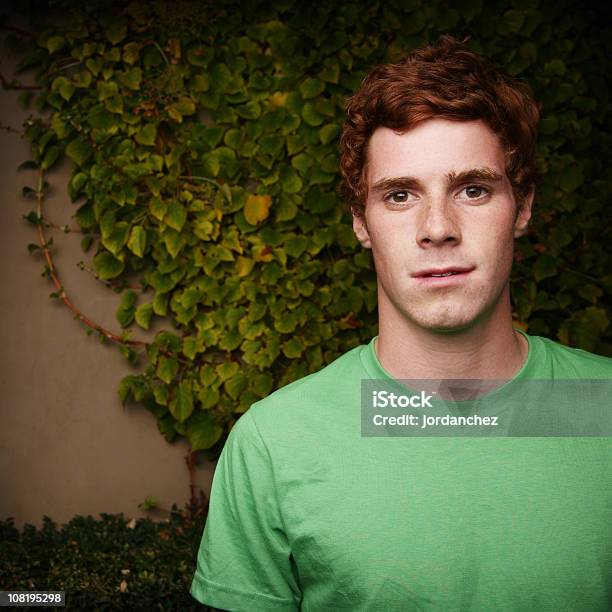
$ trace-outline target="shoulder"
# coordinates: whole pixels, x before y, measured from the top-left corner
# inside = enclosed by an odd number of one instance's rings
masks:
[[[537,353],[540,367],[545,367],[550,374],[556,378],[605,379],[612,379],[612,358],[592,353],[581,349],[569,347],[547,338],[539,336],[528,336]]]
[[[355,399],[360,397],[361,387],[361,379],[369,377],[362,363],[362,353],[368,349],[368,345],[360,345],[348,351],[320,370],[286,385],[277,390],[265,398],[253,404],[238,422],[246,420],[252,428],[260,432],[264,429],[268,431],[276,430],[276,432],[308,428],[324,420],[344,406],[354,405]]]

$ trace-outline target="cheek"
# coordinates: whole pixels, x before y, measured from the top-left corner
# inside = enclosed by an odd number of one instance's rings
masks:
[[[409,247],[414,240],[411,236],[396,225],[389,224],[384,226],[380,225],[372,229],[370,233],[372,245],[372,251],[375,261],[377,261],[377,266],[387,268],[389,272],[393,272],[394,268],[397,269],[406,267],[414,255],[414,251]]]

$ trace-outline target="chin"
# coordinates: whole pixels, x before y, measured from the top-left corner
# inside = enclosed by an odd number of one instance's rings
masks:
[[[459,332],[469,328],[477,319],[477,313],[437,312],[439,313],[412,313],[414,314],[407,313],[409,319],[423,329],[431,331],[446,333]]]

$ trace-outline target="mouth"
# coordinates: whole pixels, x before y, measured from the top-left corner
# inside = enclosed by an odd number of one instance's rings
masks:
[[[415,278],[422,278],[426,279],[431,278],[445,278],[459,276],[465,276],[471,272],[474,268],[454,267],[448,267],[450,268],[436,269],[431,269],[423,270],[412,275]]]

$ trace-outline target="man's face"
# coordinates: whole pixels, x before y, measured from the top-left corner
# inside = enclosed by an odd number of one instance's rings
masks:
[[[354,217],[354,229],[361,243],[372,250],[377,273],[380,315],[393,318],[398,315],[420,328],[438,331],[464,330],[487,316],[509,308],[509,279],[513,257],[513,238],[524,234],[530,217],[532,196],[525,201],[518,215],[511,185],[505,171],[504,153],[496,135],[483,121],[457,122],[442,119],[430,119],[402,134],[383,127],[376,129],[369,142],[367,176],[368,189],[365,210],[365,225],[362,218]]]

